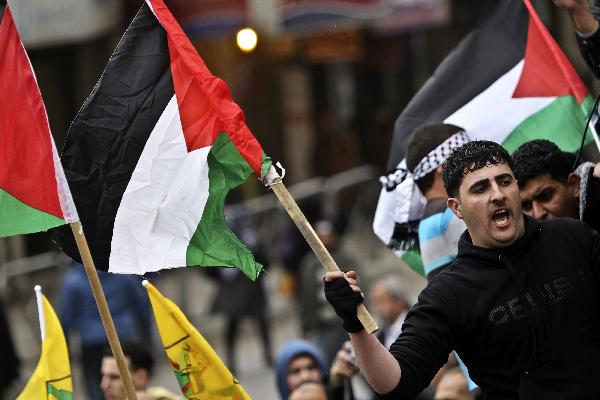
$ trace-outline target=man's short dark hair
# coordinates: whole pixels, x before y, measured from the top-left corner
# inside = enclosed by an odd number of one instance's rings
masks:
[[[146,369],[150,375],[153,372],[154,360],[152,354],[148,350],[146,346],[136,342],[121,342],[121,346],[125,357],[129,359],[129,369],[132,371],[136,371],[140,369]],[[104,349],[104,356],[109,357],[114,357],[110,347],[106,346]]]
[[[573,172],[573,163],[575,158],[572,154],[561,151],[558,146],[549,140],[541,139],[537,139],[525,143],[518,148],[512,155],[514,166],[514,172],[520,188],[524,187],[529,181],[545,174],[549,174],[555,180],[566,185],[567,179],[570,173]]]
[[[440,123],[427,123],[416,128],[411,135],[407,147],[406,161],[408,170],[412,171],[426,155],[450,137],[463,129],[455,125]],[[420,190],[424,193],[431,188],[433,184],[434,170],[432,172],[420,178],[416,183]]]
[[[491,141],[480,140],[467,143],[454,151],[444,164],[443,180],[446,191],[450,197],[458,197],[459,188],[465,175],[470,172],[480,169],[488,165],[507,164],[512,170],[513,166],[512,159],[506,150],[500,145]]]

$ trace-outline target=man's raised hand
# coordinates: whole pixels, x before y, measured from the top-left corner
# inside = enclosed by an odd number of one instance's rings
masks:
[[[350,333],[361,332],[364,328],[357,316],[357,308],[363,299],[361,291],[357,284],[357,277],[355,271],[350,271],[346,273],[339,271],[326,273],[324,278],[325,284],[325,296],[327,300],[332,306],[338,316],[342,319],[344,329]]]

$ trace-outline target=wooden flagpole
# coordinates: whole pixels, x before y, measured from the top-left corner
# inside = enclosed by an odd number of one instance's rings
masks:
[[[81,255],[85,271],[87,275],[108,339],[111,350],[114,357],[129,400],[137,400],[137,396],[132,381],[128,366],[119,341],[116,331],[99,278],[85,237],[81,223],[78,221],[70,224],[80,255]]]
[[[270,185],[270,186],[307,242],[325,269],[329,272],[340,271],[340,269],[335,262],[329,252],[325,247],[283,183],[280,177],[276,177]],[[358,306],[357,314],[359,319],[367,331],[371,334],[377,332],[379,328],[367,310],[363,303]]]

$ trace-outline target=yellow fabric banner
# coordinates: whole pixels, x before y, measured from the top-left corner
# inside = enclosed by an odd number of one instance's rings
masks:
[[[182,391],[186,399],[219,400],[250,400],[250,397],[224,364],[206,340],[190,323],[178,307],[173,302],[166,298],[151,284],[145,282],[163,344],[168,358]]]
[[[40,315],[40,320],[44,322],[45,335],[42,344],[42,349],[40,358],[37,366],[32,376],[17,400],[45,399],[50,400],[73,400],[73,394],[70,365],[67,347],[62,328],[55,312],[45,296],[42,295],[43,308],[43,315]]]

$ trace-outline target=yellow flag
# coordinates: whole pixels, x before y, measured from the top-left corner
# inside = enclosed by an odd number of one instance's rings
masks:
[[[73,393],[70,366],[67,347],[62,328],[58,319],[52,307],[44,295],[41,295],[42,299],[42,305],[40,315],[44,332],[43,333],[42,349],[40,358],[37,366],[32,376],[24,389],[16,400],[23,400],[43,399],[52,400],[73,400]]]
[[[203,337],[189,322],[183,313],[173,302],[166,298],[151,284],[144,282],[149,295],[161,338],[168,358],[182,391],[186,399],[219,400],[250,400],[249,396]]]

